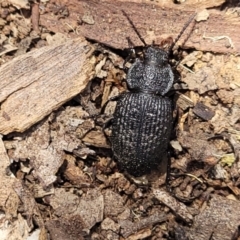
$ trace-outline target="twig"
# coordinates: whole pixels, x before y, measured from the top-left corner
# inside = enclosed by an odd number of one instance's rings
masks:
[[[234,47],[233,43],[230,37],[228,36],[223,36],[209,37],[205,36],[205,34],[204,32],[203,39],[210,39],[215,42],[219,40],[226,39],[229,41],[231,48],[235,48]]]

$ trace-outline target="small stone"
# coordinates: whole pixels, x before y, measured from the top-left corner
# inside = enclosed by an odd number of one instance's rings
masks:
[[[106,218],[102,221],[101,226],[101,228],[104,230],[112,230],[114,232],[118,232],[120,228],[120,225],[116,223],[111,219],[110,218]]]

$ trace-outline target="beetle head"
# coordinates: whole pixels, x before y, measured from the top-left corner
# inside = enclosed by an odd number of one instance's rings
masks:
[[[155,47],[149,47],[146,49],[144,61],[147,64],[155,64],[159,66],[163,66],[169,63],[168,62],[169,57],[167,52],[162,49]]]

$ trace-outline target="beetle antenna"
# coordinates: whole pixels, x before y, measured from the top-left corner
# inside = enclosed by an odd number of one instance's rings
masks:
[[[139,32],[135,26],[132,21],[123,9],[122,11],[123,13],[126,17],[132,26],[134,30],[138,36],[140,40],[141,40],[145,47],[146,45],[147,47],[147,45],[145,41],[142,36],[141,36]]]
[[[184,26],[176,38],[171,45],[168,51],[170,53],[172,50],[177,41],[178,41],[186,29],[195,17],[197,14],[198,13],[194,13],[185,24]]]

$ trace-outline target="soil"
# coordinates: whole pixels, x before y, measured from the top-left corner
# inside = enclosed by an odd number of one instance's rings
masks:
[[[131,240],[144,239],[208,240],[240,239],[239,225],[240,197],[240,56],[240,4],[236,1],[164,1],[112,0],[98,1],[47,1],[6,0],[0,2],[0,132],[1,136],[0,143],[0,236],[0,240],[31,240],[127,239]],[[176,81],[172,96],[175,107],[174,114],[175,124],[169,148],[171,163],[170,187],[165,186],[167,156],[159,156],[159,167],[141,179],[134,179],[120,169],[111,149],[111,126],[102,131],[115,110],[116,102],[108,99],[127,91],[124,62],[129,53],[129,41],[141,56],[145,48],[126,16],[130,18],[139,33],[147,44],[155,44],[165,48],[170,38],[174,40],[197,9],[196,16],[174,47],[171,62],[176,69]],[[131,61],[126,63],[127,69],[132,65]]]

